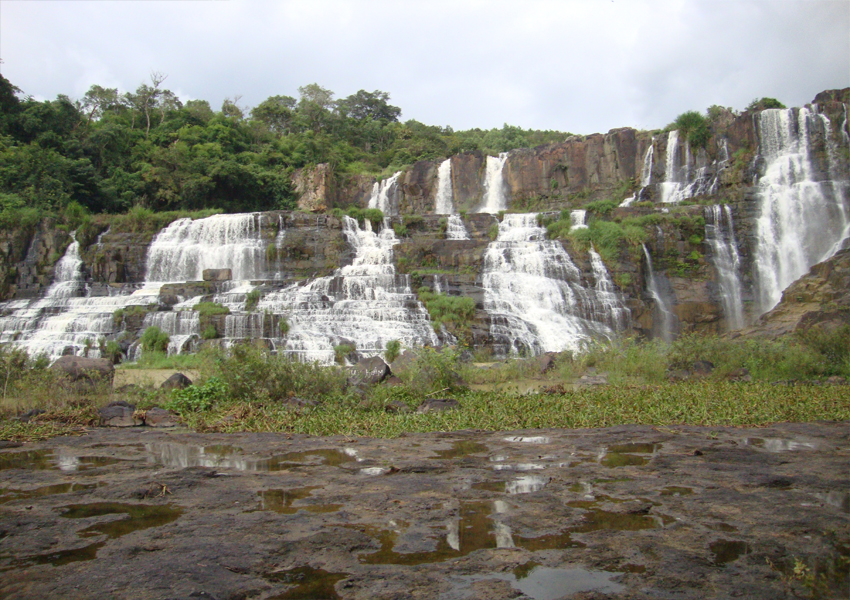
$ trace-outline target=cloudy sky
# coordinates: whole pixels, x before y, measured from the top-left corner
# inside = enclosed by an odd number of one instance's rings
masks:
[[[505,122],[526,128],[555,129],[585,134],[627,125],[649,129],[662,127],[686,110],[703,110],[714,103],[742,110],[755,97],[772,96],[790,106],[810,102],[819,90],[850,86],[850,0],[554,0],[550,1],[430,0],[287,1],[283,0],[0,0],[0,51],[2,74],[26,93],[43,99],[62,93],[78,99],[93,84],[133,91],[154,70],[168,75],[164,85],[185,99],[206,99],[217,110],[224,98],[240,96],[239,105],[248,109],[271,95],[298,95],[297,87],[315,82],[343,97],[362,89],[387,91],[406,119],[458,129],[499,127]]]

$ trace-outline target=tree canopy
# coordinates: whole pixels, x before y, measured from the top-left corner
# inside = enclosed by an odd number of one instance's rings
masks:
[[[135,206],[152,210],[194,210],[214,208],[229,212],[294,208],[295,195],[291,185],[293,170],[312,164],[330,163],[337,172],[383,175],[419,160],[438,160],[459,152],[480,151],[491,153],[561,141],[569,134],[555,131],[533,131],[507,125],[499,129],[456,131],[449,127],[429,126],[413,120],[401,122],[401,108],[391,105],[389,92],[361,90],[338,100],[333,92],[315,83],[298,88],[299,98],[275,94],[250,109],[241,106],[239,95],[225,100],[217,113],[205,99],[182,102],[166,85],[167,75],[154,72],[131,93],[94,85],[77,101],[61,94],[55,100],[39,101],[29,97],[0,75],[0,212],[25,209],[59,213],[71,206],[94,212],[124,212]]]

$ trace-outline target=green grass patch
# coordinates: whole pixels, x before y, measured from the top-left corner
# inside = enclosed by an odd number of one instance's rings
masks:
[[[220,304],[213,302],[201,302],[194,305],[193,310],[199,313],[200,317],[207,317],[230,314],[229,308]]]

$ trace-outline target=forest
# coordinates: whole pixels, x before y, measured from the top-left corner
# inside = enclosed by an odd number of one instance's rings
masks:
[[[380,178],[419,160],[432,160],[471,150],[493,153],[565,140],[569,133],[527,130],[505,124],[501,129],[456,131],[449,127],[429,126],[413,120],[401,122],[401,108],[391,105],[388,92],[363,90],[338,100],[333,92],[314,83],[298,88],[299,97],[273,95],[251,109],[241,106],[239,97],[226,99],[217,112],[204,100],[182,101],[165,86],[167,75],[152,72],[149,80],[130,93],[94,85],[78,100],[61,94],[54,100],[36,101],[0,75],[0,227],[11,227],[52,215],[88,213],[122,213],[134,208],[156,211],[192,211],[213,209],[229,212],[292,209],[296,204],[291,182],[293,171],[310,164],[329,163],[337,173],[368,174]]]

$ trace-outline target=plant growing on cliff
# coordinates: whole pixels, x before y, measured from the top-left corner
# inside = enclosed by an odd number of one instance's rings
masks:
[[[391,363],[400,355],[401,349],[401,342],[398,340],[390,340],[387,344],[384,354],[385,359],[387,363]]]
[[[672,129],[677,129],[681,137],[686,140],[692,148],[705,148],[711,135],[710,121],[700,113],[695,111],[688,111],[679,115],[670,127]]]
[[[290,325],[286,316],[281,315],[278,322],[278,326],[281,336],[285,337],[289,333],[290,329]]]
[[[220,304],[213,302],[199,302],[193,306],[193,310],[199,313],[200,317],[208,317],[231,314],[229,308]]]
[[[255,289],[246,294],[246,300],[245,309],[247,312],[251,312],[255,310],[262,295],[261,291],[259,289]]]
[[[354,345],[346,343],[342,344],[336,345],[333,347],[334,351],[334,359],[337,364],[345,364],[346,360],[357,351]]]
[[[787,107],[776,99],[768,97],[761,97],[763,98],[753,100],[746,108],[747,111],[753,111],[769,109],[784,109]]]
[[[418,292],[419,299],[425,304],[431,318],[435,331],[439,331],[442,326],[446,326],[449,331],[455,335],[461,334],[470,325],[475,313],[475,303],[473,298],[434,293],[429,288],[420,288]]]
[[[157,326],[151,326],[146,328],[140,339],[140,344],[145,352],[160,352],[164,353],[167,349],[168,345],[170,341],[170,337]]]

